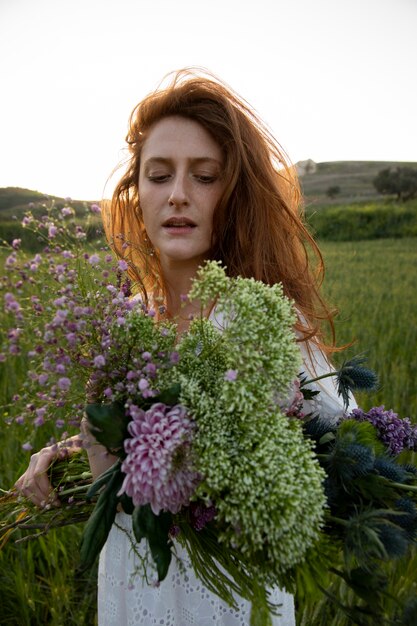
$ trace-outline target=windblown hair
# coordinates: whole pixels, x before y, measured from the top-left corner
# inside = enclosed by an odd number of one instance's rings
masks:
[[[287,296],[295,302],[299,315],[297,330],[304,341],[311,338],[326,352],[331,352],[333,347],[325,344],[322,332],[322,321],[328,321],[334,337],[332,315],[319,293],[324,271],[322,255],[304,223],[301,195],[295,168],[291,166],[279,145],[249,105],[214,77],[194,73],[188,70],[179,70],[167,88],[160,87],[141,101],[132,112],[127,138],[130,155],[128,166],[114,192],[111,202],[103,208],[103,221],[108,240],[117,256],[129,261],[129,275],[137,285],[146,301],[150,295],[163,297],[165,290],[157,255],[151,255],[143,223],[139,201],[139,174],[142,148],[150,130],[158,121],[169,116],[179,116],[196,121],[206,130],[222,149],[224,158],[224,192],[214,212],[211,259],[221,260],[230,276],[252,277],[271,285],[281,281]]]

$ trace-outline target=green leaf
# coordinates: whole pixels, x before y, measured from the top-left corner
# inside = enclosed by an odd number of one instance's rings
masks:
[[[114,402],[110,404],[88,404],[86,408],[90,430],[97,441],[106,447],[109,451],[114,452],[123,451],[123,442],[128,436],[127,426],[130,420],[125,414],[125,410],[122,404],[118,402]]]
[[[131,516],[135,508],[132,501],[132,498],[125,493],[124,493],[120,496],[119,497],[119,501],[125,513]]]
[[[175,383],[168,388],[169,389],[163,390],[157,397],[153,398],[153,402],[161,402],[167,405],[172,406],[178,403],[181,390],[181,386],[179,383]]]
[[[118,498],[117,494],[123,482],[124,476],[120,469],[120,462],[118,461],[119,467],[115,469],[114,465],[111,469],[114,471],[106,473],[109,478],[106,486],[101,493],[90,517],[85,526],[80,547],[80,564],[78,570],[81,574],[93,566],[95,561],[104,545],[114,521],[117,510]]]
[[[169,537],[169,530],[172,524],[172,515],[167,512],[163,512],[158,515],[154,514],[149,504],[136,507],[132,516],[132,521],[133,531],[136,539],[139,543],[143,538],[147,539],[151,553],[157,569],[159,581],[163,581],[167,574],[171,560],[172,554],[171,549],[172,543]]]

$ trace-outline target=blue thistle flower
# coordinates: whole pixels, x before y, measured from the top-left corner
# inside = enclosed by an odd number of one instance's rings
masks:
[[[394,482],[402,483],[407,481],[408,473],[403,466],[399,465],[392,460],[387,458],[380,457],[375,460],[374,468],[378,473],[380,475]]]
[[[387,515],[387,519],[391,522],[401,527],[405,532],[409,540],[413,542],[416,538],[417,530],[417,509],[413,501],[408,498],[400,498],[395,504],[395,514]]]
[[[348,361],[344,362],[336,375],[338,394],[342,397],[346,409],[349,404],[349,394],[352,390],[363,391],[368,391],[375,390],[378,386],[378,378],[374,371],[361,365],[366,361],[365,357],[357,356]]]
[[[405,530],[393,524],[382,524],[378,529],[378,536],[383,545],[389,559],[390,558],[400,558],[406,554],[410,543]]]
[[[343,483],[351,481],[355,478],[369,474],[374,469],[375,456],[372,448],[358,443],[340,443],[335,445],[327,461],[331,472],[337,475]]]
[[[312,438],[317,441],[320,441],[321,437],[330,431],[335,430],[335,428],[330,425],[328,420],[321,419],[319,415],[303,422],[303,428],[305,433]]]

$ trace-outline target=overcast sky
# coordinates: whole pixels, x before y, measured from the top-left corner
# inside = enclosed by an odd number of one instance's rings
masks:
[[[203,66],[219,76],[251,103],[273,132],[294,162],[312,157],[316,162],[334,160],[384,160],[417,161],[417,0],[0,0],[0,64],[2,95],[0,101],[0,186],[19,186],[61,196],[92,200],[110,195],[112,184],[105,181],[122,157],[128,117],[133,106],[159,83],[166,73],[185,66]]]

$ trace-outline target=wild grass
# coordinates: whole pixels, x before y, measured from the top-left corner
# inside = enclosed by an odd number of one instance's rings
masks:
[[[355,342],[347,354],[364,353],[368,359],[368,365],[377,372],[380,380],[379,392],[368,395],[359,395],[358,399],[364,408],[382,404],[393,409],[403,417],[408,416],[417,422],[417,398],[415,376],[417,365],[417,272],[416,239],[398,239],[346,242],[322,242],[322,248],[327,266],[327,272],[324,289],[331,303],[337,307],[340,313],[336,321],[336,332],[339,345]],[[345,354],[337,355],[343,359]]]

